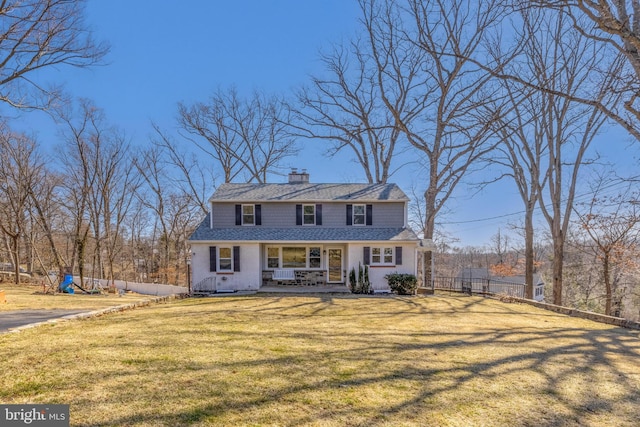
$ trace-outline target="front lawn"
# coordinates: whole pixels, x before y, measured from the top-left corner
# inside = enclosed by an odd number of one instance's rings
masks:
[[[388,297],[317,295],[293,296],[276,294],[182,300],[86,320],[65,322],[0,336],[3,358],[0,362],[0,403],[70,403],[72,426],[169,426],[192,425],[225,426],[574,426],[635,426],[640,424],[640,341],[638,331],[627,330],[547,312],[526,305],[502,303],[496,300],[468,296]]]
[[[27,284],[16,285],[4,282],[0,284],[0,290],[5,292],[6,302],[0,301],[0,311],[49,309],[82,310],[91,311],[153,298],[152,296],[130,293],[126,293],[122,295],[105,293],[101,294],[85,294],[76,289],[76,294],[53,293],[43,294],[43,286]]]

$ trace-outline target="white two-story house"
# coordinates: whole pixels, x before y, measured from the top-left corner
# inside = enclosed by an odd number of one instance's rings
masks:
[[[348,271],[367,265],[373,290],[388,290],[385,275],[393,272],[416,274],[416,250],[419,240],[408,224],[408,197],[396,184],[310,184],[307,171],[297,172],[294,168],[287,183],[269,184],[238,184],[228,183],[220,185],[210,199],[210,212],[190,238],[192,257],[192,290],[197,291],[224,291],[257,290],[262,286],[285,285],[325,285],[348,286]]]

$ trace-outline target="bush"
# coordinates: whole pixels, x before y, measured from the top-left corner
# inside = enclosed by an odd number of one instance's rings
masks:
[[[400,295],[414,295],[418,284],[417,277],[412,274],[408,274],[394,273],[385,275],[385,279],[387,279],[390,289]]]
[[[369,274],[367,265],[363,266],[359,263],[359,268],[357,274],[354,267],[352,268],[349,274],[349,283],[350,289],[352,293],[363,294],[367,294],[371,292],[371,285],[369,281]]]
[[[352,268],[349,274],[349,283],[350,289],[352,293],[356,293],[356,292],[358,288],[356,276],[355,268]]]

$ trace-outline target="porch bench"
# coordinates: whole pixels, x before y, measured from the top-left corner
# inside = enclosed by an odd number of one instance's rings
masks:
[[[296,279],[295,274],[295,270],[291,269],[277,269],[273,271],[272,279],[274,280],[285,281],[295,281]]]

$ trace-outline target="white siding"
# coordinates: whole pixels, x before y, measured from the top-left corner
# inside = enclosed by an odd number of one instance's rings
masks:
[[[369,266],[369,277],[373,290],[389,290],[387,281],[384,276],[391,273],[416,274],[416,244],[412,243],[405,243],[403,244],[395,242],[384,241],[382,242],[369,242],[361,244],[350,244],[347,251],[347,278],[352,267],[358,270],[359,263],[364,265],[363,254],[364,256],[364,247],[374,247],[378,246],[385,247],[402,247],[403,257],[402,265],[384,266]]]
[[[224,274],[209,271],[209,246],[232,246],[233,242],[212,242],[210,243],[192,243],[192,284],[195,285],[209,277],[213,277],[219,289],[232,290],[255,290],[259,289],[261,282],[260,244],[256,243],[235,245],[233,246],[240,246],[240,263],[241,271]]]

